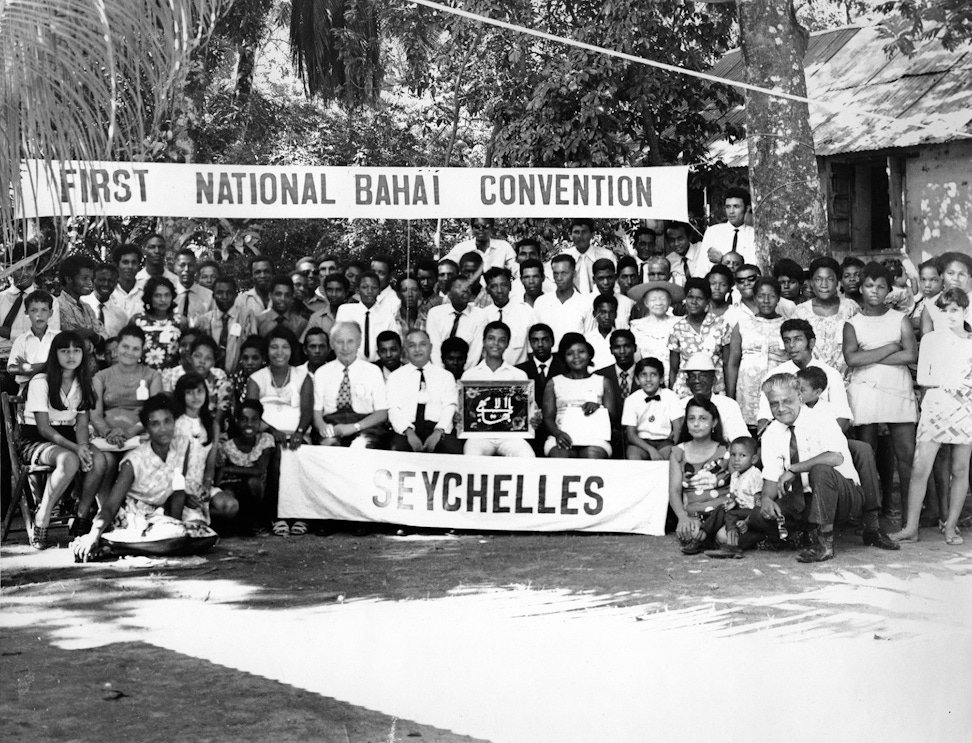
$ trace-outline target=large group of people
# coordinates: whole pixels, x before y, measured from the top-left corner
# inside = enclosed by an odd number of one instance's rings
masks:
[[[421,260],[402,273],[387,256],[346,263],[331,252],[300,259],[289,273],[264,254],[250,258],[248,290],[184,246],[171,255],[161,234],[116,247],[106,264],[75,254],[59,263],[60,296],[36,288],[30,267],[17,270],[0,298],[3,337],[12,341],[8,366],[25,398],[20,447],[23,460],[53,467],[34,519],[31,544],[44,549],[53,506],[80,475],[76,515],[71,527],[78,560],[95,556],[103,540],[170,538],[212,540],[214,527],[285,536],[307,534],[307,522],[277,518],[279,451],[308,445],[472,455],[669,461],[670,516],[685,553],[740,558],[748,548],[798,546],[801,562],[831,559],[835,524],[858,522],[866,544],[890,550],[917,539],[919,526],[932,517],[949,544],[958,544],[972,451],[972,337],[967,323],[972,257],[951,251],[916,267],[905,258],[882,263],[820,256],[805,268],[787,258],[768,268],[758,265],[746,191],[730,188],[725,201],[727,222],[709,228],[699,243],[690,224],[666,223],[663,230],[639,228],[630,246],[600,247],[591,220],[573,220],[569,246],[546,256],[542,241],[526,237],[514,245],[493,236],[493,220],[471,219],[471,236],[438,260]],[[534,381],[533,438],[460,439],[456,431],[459,381]],[[881,517],[902,522],[893,534],[881,530]]]

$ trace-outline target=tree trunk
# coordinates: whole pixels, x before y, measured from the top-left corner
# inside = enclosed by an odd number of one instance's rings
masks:
[[[814,257],[829,252],[829,233],[825,207],[821,191],[807,105],[759,93],[746,92],[746,106],[750,185],[752,193],[758,255],[761,263],[770,265],[782,257],[790,257],[805,266]],[[797,23],[792,0],[750,0],[738,3],[741,43],[749,83],[763,87],[806,97],[806,84],[803,61],[809,34]]]

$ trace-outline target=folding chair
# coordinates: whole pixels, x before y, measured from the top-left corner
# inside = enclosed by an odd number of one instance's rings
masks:
[[[12,396],[5,392],[1,396],[3,422],[11,465],[11,483],[10,500],[3,522],[1,538],[5,540],[9,532],[18,504],[23,518],[25,530],[32,536],[34,523],[33,516],[42,497],[47,477],[54,469],[46,465],[35,465],[24,463],[21,458],[19,449],[20,433],[19,423],[25,401],[22,397]],[[61,521],[67,523],[64,519],[51,520],[52,527]]]

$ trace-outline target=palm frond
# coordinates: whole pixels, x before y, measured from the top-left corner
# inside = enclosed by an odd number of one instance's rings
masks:
[[[191,54],[205,42],[220,13],[232,0],[5,0],[0,3],[0,224],[3,242],[9,246],[16,231],[16,206],[25,197],[20,188],[20,161],[26,157],[48,161],[75,160],[146,159],[150,138],[171,114],[174,97],[189,70]]]

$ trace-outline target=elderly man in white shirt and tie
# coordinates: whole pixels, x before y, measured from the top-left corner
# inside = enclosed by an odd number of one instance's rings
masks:
[[[381,448],[387,433],[388,407],[384,377],[378,367],[360,358],[357,351],[361,341],[361,330],[355,323],[339,322],[332,328],[331,345],[337,358],[317,369],[314,375],[314,427],[322,439],[321,444],[331,446],[350,446],[360,448]]]
[[[861,487],[859,476],[852,463],[847,441],[834,418],[804,405],[798,380],[795,375],[783,373],[771,376],[761,385],[774,418],[762,435],[763,486],[760,511],[747,520],[752,536],[740,535],[740,546],[763,535],[778,536],[778,525],[783,522],[790,528],[810,530],[811,545],[798,554],[797,561],[807,563],[826,561],[834,557],[833,529],[835,525],[859,518],[864,521],[863,540],[865,545],[891,550],[900,549],[879,526],[880,501],[877,492]]]
[[[390,404],[388,416],[392,431],[389,448],[395,451],[406,451],[454,454],[462,454],[462,443],[454,436],[453,427],[458,402],[456,381],[449,371],[431,363],[432,346],[427,332],[413,329],[405,338],[405,351],[408,362],[390,374],[387,381],[387,391]]]
[[[525,372],[512,366],[503,359],[509,343],[510,329],[504,322],[494,321],[486,325],[483,334],[484,359],[481,363],[464,373],[462,377],[463,382],[525,382],[529,379]],[[534,450],[529,441],[521,438],[497,437],[499,438],[470,438],[465,441],[464,454],[478,456],[535,457]],[[540,415],[532,403],[530,408],[534,418],[534,427],[540,423]]]

